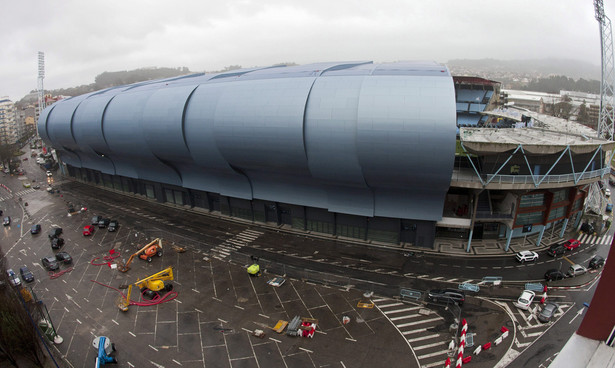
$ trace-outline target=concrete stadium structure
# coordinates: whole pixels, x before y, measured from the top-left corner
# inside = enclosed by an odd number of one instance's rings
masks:
[[[614,142],[595,138],[596,132],[569,122],[551,121],[535,114],[531,118],[509,111],[492,111],[498,105],[499,83],[482,79],[452,76],[445,66],[428,62],[408,62],[375,64],[368,61],[235,70],[217,74],[200,74],[111,88],[57,102],[43,111],[38,123],[39,135],[56,151],[65,174],[82,181],[155,200],[246,220],[350,239],[399,246],[432,247],[436,236],[475,238],[508,238],[544,231],[559,223],[579,225],[588,191],[586,186],[607,176]]]

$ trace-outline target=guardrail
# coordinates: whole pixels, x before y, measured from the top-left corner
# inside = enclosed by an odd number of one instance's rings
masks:
[[[408,289],[401,289],[400,291],[400,295],[402,299],[402,300],[407,299],[411,299],[418,300],[421,298],[422,294],[420,291]]]

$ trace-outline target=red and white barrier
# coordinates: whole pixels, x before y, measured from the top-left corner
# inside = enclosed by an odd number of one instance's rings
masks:
[[[466,335],[468,327],[467,322],[464,318],[461,322],[462,324],[462,329],[461,333],[460,340],[457,357],[456,368],[458,368],[462,367],[462,366],[465,361],[464,357],[463,357],[466,339]],[[470,359],[471,361],[471,356]]]

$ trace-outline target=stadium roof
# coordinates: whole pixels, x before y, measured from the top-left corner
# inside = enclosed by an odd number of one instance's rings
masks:
[[[460,139],[465,148],[475,153],[499,153],[513,150],[521,145],[526,152],[534,154],[553,154],[558,153],[569,147],[575,153],[586,153],[591,152],[602,146],[604,150],[611,150],[615,148],[615,142],[597,137],[596,131],[581,124],[563,119],[533,112],[510,109],[484,113],[489,115],[504,116],[516,121],[520,121],[520,114],[531,116],[533,120],[533,127],[511,128],[460,128]]]

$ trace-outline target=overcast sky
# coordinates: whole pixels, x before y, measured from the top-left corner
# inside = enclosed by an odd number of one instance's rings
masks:
[[[408,60],[433,60],[444,63],[451,59],[495,58],[500,59],[569,58],[600,64],[599,24],[595,19],[592,0],[433,0],[429,1],[411,0],[228,0],[218,1],[198,0],[178,1],[140,0],[117,0],[95,1],[73,0],[46,1],[30,0],[19,1],[1,0],[0,45],[0,94],[16,101],[37,87],[37,51],[45,52],[45,89],[58,89],[93,83],[96,75],[106,71],[130,70],[143,67],[186,67],[195,72],[220,70],[229,65],[264,66],[285,62],[304,64],[312,62],[370,60],[377,62]],[[606,15],[615,18],[615,1],[604,1]]]

